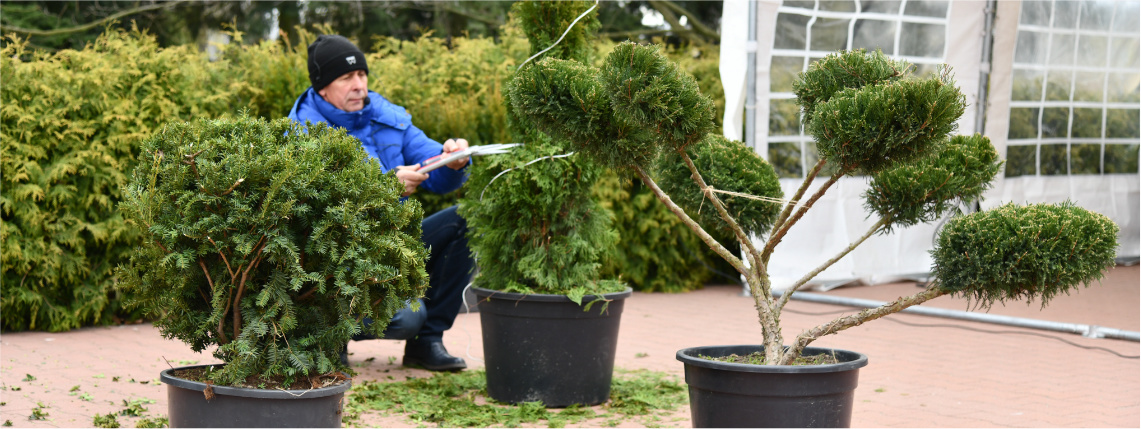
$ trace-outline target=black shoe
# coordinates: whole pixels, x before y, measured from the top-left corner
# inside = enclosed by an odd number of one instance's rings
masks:
[[[345,366],[349,366],[347,347],[347,343],[342,349],[340,353],[340,360],[341,364]]]
[[[413,339],[407,341],[403,358],[403,366],[420,367],[432,371],[458,371],[466,368],[466,363],[463,359],[450,355],[442,343],[442,339]]]

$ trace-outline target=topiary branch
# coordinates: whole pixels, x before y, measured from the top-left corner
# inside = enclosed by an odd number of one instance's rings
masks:
[[[258,250],[255,255],[253,260],[249,263],[243,272],[239,283],[238,288],[232,301],[232,305],[234,312],[232,317],[234,328],[234,337],[237,338],[240,334],[242,317],[241,316],[240,301],[244,293],[246,284],[249,278],[249,274],[262,260],[261,255],[268,243],[263,243],[266,237],[264,234],[259,239],[255,246]],[[228,304],[228,308],[231,306]]]
[[[232,279],[236,276],[229,262],[225,255],[218,246],[216,242],[210,237],[205,237],[211,244],[215,246],[225,265]],[[199,264],[203,266],[204,271],[205,269],[204,264],[200,258]],[[213,287],[211,283],[211,288],[213,291]],[[207,273],[208,278],[209,280],[209,276]]]
[[[780,229],[773,234],[767,242],[761,257],[762,262],[767,263],[775,247],[783,238],[791,227],[796,224],[811,207],[814,203],[826,193],[828,189],[849,171],[843,169],[836,173],[826,182],[809,198],[794,215],[785,222]]]
[[[639,166],[630,166],[635,172],[652,191],[657,198],[702,240],[702,241],[743,275],[749,276],[748,271],[745,267],[743,261],[735,256],[708,233],[695,221],[686,214],[684,210],[675,204],[667,194],[663,192],[653,179]]]
[[[691,177],[701,190],[704,196],[710,199],[723,220],[725,220],[731,230],[739,242],[747,246],[747,254],[752,265],[760,267],[762,271],[764,266],[757,257],[757,251],[752,242],[733,216],[729,214],[720,198],[713,192],[711,192],[712,187],[707,184],[695,165],[693,161],[686,152],[684,148],[681,148],[677,151],[691,172]],[[767,296],[769,291],[765,291]]]
[[[827,159],[821,158],[810,171],[803,181],[801,185],[793,196],[789,200],[777,221],[773,226],[771,230],[773,234],[781,228],[791,214],[797,203],[803,196],[810,185],[826,163]]]
[[[776,307],[778,311],[782,310],[793,294],[801,287],[813,279],[817,275],[831,266],[847,255],[886,225],[890,223],[887,217],[881,219],[875,224],[861,237],[857,240],[851,243],[847,248],[825,263],[805,275],[790,287],[782,296]]]
[[[781,365],[790,365],[795,358],[800,355],[804,348],[819,337],[835,333],[900,311],[907,308],[947,294],[948,292],[937,286],[937,281],[930,283],[926,290],[907,297],[901,297],[896,300],[876,308],[867,309],[853,315],[843,316],[826,323],[810,329],[800,334],[792,345],[785,352],[780,362]]]

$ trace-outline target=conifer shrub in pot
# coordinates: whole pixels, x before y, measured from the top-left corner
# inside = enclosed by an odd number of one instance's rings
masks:
[[[928,78],[914,78],[910,64],[861,50],[834,53],[812,64],[794,86],[807,131],[813,135],[822,157],[793,196],[783,197],[772,167],[741,145],[710,134],[709,103],[692,81],[654,47],[623,43],[612,52],[600,70],[557,59],[546,59],[517,74],[510,100],[514,108],[549,134],[571,141],[576,149],[603,164],[639,176],[662,202],[747,280],[761,325],[762,345],[694,347],[677,352],[689,383],[693,424],[698,427],[849,426],[858,369],[867,364],[867,356],[850,351],[807,347],[817,339],[947,294],[969,297],[984,305],[1015,299],[1048,299],[1099,278],[1114,262],[1117,226],[1106,217],[1069,204],[1011,205],[952,218],[940,232],[933,251],[935,279],[922,292],[820,324],[786,341],[780,325],[780,312],[797,289],[873,235],[936,219],[959,206],[955,203],[979,198],[1002,164],[986,136],[951,136],[966,105],[947,68]],[[766,268],[771,255],[788,231],[837,180],[846,175],[871,176],[865,206],[876,221],[865,235],[780,294],[773,294]],[[706,231],[715,229],[729,232],[741,243],[743,257],[730,253]],[[815,189],[810,184],[826,170],[834,170]],[[749,231],[767,238],[762,244],[748,239]]]
[[[152,314],[164,337],[180,339],[199,352],[217,345],[213,355],[225,365],[175,368],[161,372],[161,380],[168,384],[171,426],[340,426],[341,399],[350,384],[338,353],[354,334],[361,333],[363,316],[386,322],[410,300],[423,296],[428,280],[423,266],[427,254],[419,238],[422,213],[417,202],[399,203],[402,187],[394,176],[383,174],[352,137],[317,123],[306,132],[286,119],[271,121],[243,118],[170,123],[144,142],[138,165],[130,178],[120,209],[146,238],[117,273],[121,286],[132,294],[133,302]],[[368,333],[381,336],[386,323],[372,323]]]
[[[617,237],[607,213],[592,195],[592,187],[601,175],[603,168],[585,157],[574,155],[560,142],[554,141],[508,108],[508,117],[513,135],[524,144],[506,155],[482,158],[474,165],[459,210],[469,223],[469,245],[477,261],[478,272],[473,289],[479,301],[488,395],[501,402],[515,403],[538,401],[549,407],[598,404],[608,400],[622,307],[631,290],[619,282],[600,279],[600,258],[614,246]],[[513,6],[512,19],[524,26],[534,54],[554,43],[575,18],[590,8],[591,2],[518,2]],[[586,35],[600,26],[594,11],[568,33],[563,42],[547,53],[580,65],[591,52]]]

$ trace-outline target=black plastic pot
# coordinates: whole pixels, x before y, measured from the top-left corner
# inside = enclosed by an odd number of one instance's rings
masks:
[[[763,350],[762,346],[749,345],[689,347],[677,352],[676,358],[684,363],[686,383],[689,387],[692,423],[694,427],[850,427],[854,391],[857,386],[859,368],[867,365],[867,357],[859,353],[836,349],[806,348],[803,355],[834,354],[841,363],[824,365],[782,366],[755,365],[720,362],[701,358],[698,356],[721,357],[733,354],[744,355]]]
[[[621,315],[625,299],[631,295],[631,289],[601,296],[610,301],[604,312],[602,302],[595,303],[588,312],[582,308],[597,297],[589,296],[583,298],[584,306],[576,304],[563,295],[505,293],[481,288],[472,288],[479,299],[488,395],[496,400],[509,403],[541,401],[547,407],[566,407],[574,404],[595,405],[608,401]]]
[[[174,377],[173,371],[202,367],[208,367],[212,365],[199,365],[169,369],[161,372],[160,380],[167,385],[169,409],[168,416],[170,427],[341,427],[343,394],[352,386],[350,382],[328,387],[308,390],[274,390],[212,386],[214,397],[208,401],[203,393],[207,384]]]

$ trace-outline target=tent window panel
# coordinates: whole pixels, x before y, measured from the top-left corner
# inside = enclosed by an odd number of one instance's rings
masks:
[[[913,0],[906,3],[904,14],[911,16],[919,16],[941,18],[947,16],[949,5],[949,1],[939,1]]]
[[[1111,22],[1113,13],[1113,4],[1110,2],[1090,2],[1082,2],[1080,27],[1084,29],[1101,31],[1109,26]]]
[[[1086,72],[1080,71],[1075,73],[1075,77],[1074,81],[1075,85],[1073,97],[1074,101],[1089,102],[1101,102],[1103,98],[1105,78],[1105,73],[1101,72]]]
[[[793,83],[803,68],[804,61],[804,57],[773,56],[771,60],[770,73],[770,91],[789,93],[793,92]]]
[[[873,0],[875,1],[865,0],[861,2],[862,11],[864,12],[888,14],[894,15],[899,13],[900,5],[900,1],[896,0]]]
[[[803,174],[801,163],[801,145],[798,143],[769,143],[769,149],[768,160],[773,166],[779,177],[784,178],[800,178]]]
[[[1114,19],[1114,26],[1113,31],[1118,32],[1136,32],[1141,30],[1141,3],[1134,1],[1120,1],[1115,3],[1117,4],[1117,10]]]
[[[1115,68],[1132,69],[1137,69],[1141,64],[1141,59],[1139,59],[1141,49],[1141,45],[1138,38],[1123,38],[1115,37],[1112,41],[1111,47],[1113,54],[1110,59],[1111,67]]]
[[[801,50],[805,49],[807,37],[807,27],[810,17],[801,15],[785,13],[779,13],[777,19],[774,44],[774,48],[779,49],[788,49]]]
[[[1069,101],[1071,88],[1072,72],[1065,70],[1050,70],[1047,74],[1047,85],[1045,99],[1049,101]]]
[[[1064,175],[1068,174],[1067,146],[1063,144],[1042,144],[1040,149],[1041,175]]]
[[[1141,138],[1141,109],[1108,109],[1107,113],[1106,138]]]
[[[1100,174],[1101,148],[1101,144],[1072,144],[1070,148],[1070,174]]]
[[[1108,174],[1138,173],[1138,144],[1107,144],[1105,147],[1105,173]]]
[[[1036,70],[1013,69],[1012,101],[1037,101],[1041,99],[1042,95],[1042,87],[1046,73]]]
[[[1044,108],[1042,118],[1042,138],[1064,138],[1069,136],[1069,108],[1064,107],[1062,108]]]
[[[1079,36],[1078,42],[1079,46],[1077,61],[1077,65],[1089,67],[1102,67],[1107,64],[1107,51],[1108,41],[1107,37],[1102,36],[1084,35]]]
[[[819,2],[820,10],[832,12],[845,12],[852,13],[856,12],[856,8],[855,1],[851,0],[831,0],[829,1],[823,1]]]
[[[906,36],[901,38],[900,54],[902,55],[932,58],[941,58],[944,56],[945,34],[945,26],[940,24],[931,24],[903,23],[902,28],[902,34]]]
[[[1008,135],[1008,139],[1032,139],[1038,137],[1038,126],[1039,108],[1010,108],[1010,123]]]
[[[1051,39],[1050,58],[1050,64],[1058,66],[1070,66],[1074,64],[1075,49],[1076,38],[1074,35],[1060,34],[1054,34]]]
[[[770,101],[769,128],[769,136],[786,136],[799,135],[800,129],[800,108],[795,99],[774,99]]]
[[[939,64],[914,64],[915,68],[913,73],[915,77],[926,79],[924,78],[929,78],[936,74],[939,68]]]
[[[1012,177],[1036,174],[1036,146],[1031,145],[1027,146],[1008,146],[1006,159],[1005,172],[1006,177]]]
[[[1108,76],[1108,102],[1129,102],[1138,103],[1141,99],[1141,73],[1132,72],[1134,73],[1110,73]]]
[[[1016,63],[1033,64],[1044,64],[1046,57],[1047,45],[1049,38],[1047,33],[1028,31],[1019,31],[1016,42],[1015,55],[1014,59]]]
[[[886,52],[893,52],[896,29],[896,22],[889,21],[861,19],[857,21],[853,33],[853,39],[852,49],[858,49],[862,48],[872,51],[880,49]]]
[[[816,22],[812,27],[812,32],[810,44],[811,50],[818,51],[837,51],[846,49],[847,45],[847,34],[849,19],[836,19],[818,18]]]
[[[1075,138],[1101,138],[1102,112],[1102,108],[1074,108],[1073,112],[1072,131],[1071,135]]]
[[[1076,27],[1080,5],[1080,1],[1064,0],[1055,0],[1054,23],[1053,28],[1061,28],[1072,29]]]
[[[1030,1],[1028,2],[1021,2],[1020,24],[1025,25],[1048,26],[1050,22],[1051,6],[1051,2],[1045,1]]]

